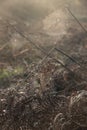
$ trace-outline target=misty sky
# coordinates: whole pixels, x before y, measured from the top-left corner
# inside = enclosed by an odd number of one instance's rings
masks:
[[[11,0],[0,0],[0,16],[9,16],[11,15],[13,17],[20,17],[18,18],[32,21],[34,20],[38,20],[45,17],[47,15],[53,11],[57,9],[57,10],[61,8],[65,8],[65,6],[69,6],[69,8],[71,8],[74,13],[79,16],[79,15],[86,16],[87,11],[86,10],[87,0],[72,0],[74,1],[70,0],[13,0],[15,1]]]

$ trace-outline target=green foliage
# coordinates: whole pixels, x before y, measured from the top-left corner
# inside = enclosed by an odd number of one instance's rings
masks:
[[[17,67],[11,70],[5,69],[0,69],[0,79],[9,78],[12,76],[18,75],[23,73],[23,67],[19,66],[17,66]]]

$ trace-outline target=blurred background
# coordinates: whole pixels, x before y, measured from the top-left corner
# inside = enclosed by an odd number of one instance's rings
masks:
[[[52,47],[56,44],[56,46],[61,48],[70,55],[73,53],[83,54],[86,53],[87,49],[86,40],[87,42],[86,34],[79,24],[78,23],[72,16],[67,9],[68,7],[75,16],[81,23],[86,30],[87,26],[87,11],[86,7],[87,3],[87,0],[35,0],[13,0],[15,1],[9,0],[0,0],[0,60],[1,78],[5,77],[3,75],[7,76],[9,75],[7,71],[9,67],[10,68],[12,72],[13,70],[12,74],[18,71],[18,73],[24,72],[26,65],[29,66],[33,63],[35,64],[44,58],[44,54],[34,46],[33,47],[33,43],[44,48],[48,53]],[[60,58],[63,62],[64,58],[64,57],[56,53],[53,54],[56,58]]]

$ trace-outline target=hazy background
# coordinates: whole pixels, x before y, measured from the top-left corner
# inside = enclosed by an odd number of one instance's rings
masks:
[[[76,17],[80,20],[84,19],[84,21],[87,17],[87,11],[86,7],[87,3],[87,0],[51,0],[13,0],[0,0],[0,17],[1,19],[5,18],[9,20],[9,21],[12,20],[17,22],[18,24],[19,22],[18,28],[21,28],[24,32],[24,29],[34,33],[40,31],[45,31],[45,33],[53,35],[56,35],[60,37],[61,38],[59,35],[63,34],[62,35],[67,33],[67,28],[69,28],[75,26],[77,27],[75,28],[79,28],[78,23],[77,25],[75,19],[74,21],[75,25],[71,25],[72,21],[73,23],[73,18],[69,12],[67,11],[66,7],[69,7],[70,9]],[[26,25],[28,25],[27,29],[23,28],[23,24]],[[37,39],[39,39],[38,37]]]
[[[27,20],[31,22],[34,22],[39,20],[42,19],[50,13],[61,8],[62,9],[63,7],[63,9],[67,6],[69,6],[78,17],[85,17],[87,13],[87,8],[86,10],[87,4],[87,0],[72,0],[74,1],[70,0],[13,0],[15,1],[11,0],[0,0],[0,16],[10,16],[16,18],[18,18],[22,20]]]

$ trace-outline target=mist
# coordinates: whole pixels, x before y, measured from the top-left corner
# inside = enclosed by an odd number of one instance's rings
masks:
[[[33,21],[35,22],[45,18],[48,15],[56,10],[58,10],[59,8],[59,10],[63,8],[64,9],[66,5],[69,5],[70,9],[71,7],[72,9],[77,15],[82,14],[84,14],[85,16],[86,10],[87,1],[85,0],[81,1],[83,0],[73,0],[75,1],[68,0],[62,1],[64,0],[50,0],[52,1],[48,0],[14,0],[16,1],[8,0],[0,0],[0,16],[3,17],[11,17],[16,19],[16,18],[27,21],[33,22]]]

